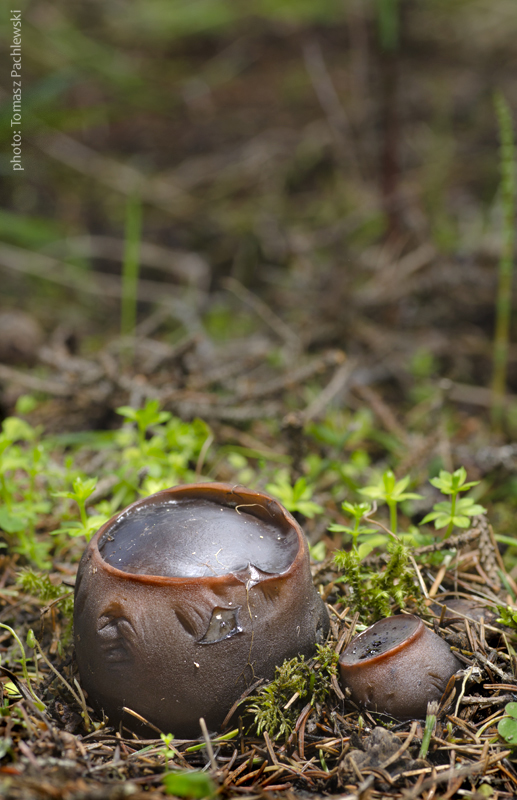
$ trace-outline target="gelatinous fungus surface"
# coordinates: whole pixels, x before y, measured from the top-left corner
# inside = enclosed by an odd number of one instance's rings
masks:
[[[143,506],[117,520],[103,535],[98,547],[103,559],[112,566],[129,573],[178,577],[198,577],[227,574],[245,569],[250,564],[265,573],[283,573],[292,563],[300,546],[294,528],[282,533],[277,527],[254,516],[245,509],[240,510],[206,500],[194,499]]]
[[[347,665],[351,665],[366,659],[370,659],[383,654],[399,646],[417,631],[421,622],[418,618],[412,615],[398,615],[380,621],[366,630],[355,638],[341,656],[340,663]]]
[[[440,700],[452,675],[461,668],[461,664],[445,641],[426,627],[421,619],[413,615],[397,615],[379,621],[353,639],[340,656],[339,662],[342,685],[349,690],[351,701],[368,710],[393,716],[400,719],[425,717],[428,702]]]
[[[317,642],[323,642],[330,625],[325,607],[312,582],[307,543],[297,521],[275,500],[266,494],[224,484],[198,484],[166,490],[139,501],[105,524],[88,544],[79,567],[75,592],[74,631],[76,654],[82,684],[92,705],[105,712],[111,723],[143,732],[131,710],[160,730],[183,738],[199,736],[199,718],[203,716],[210,730],[218,729],[231,707],[257,678],[273,679],[276,666],[298,654],[311,655]]]

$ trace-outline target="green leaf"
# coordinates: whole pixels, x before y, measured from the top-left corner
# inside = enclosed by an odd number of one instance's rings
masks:
[[[407,492],[406,493],[394,494],[392,498],[398,502],[402,502],[406,500],[413,499],[422,499],[423,496],[417,493]]]
[[[299,477],[293,487],[293,499],[295,502],[299,500],[304,498],[307,494],[307,483],[305,478]],[[307,496],[310,497],[310,492]]]
[[[395,489],[396,485],[396,481],[394,473],[390,470],[387,470],[383,475],[382,479],[386,495],[391,494]],[[403,479],[399,482],[399,486],[403,484],[405,479]],[[407,480],[405,484],[407,486]]]
[[[162,779],[167,794],[171,794],[179,797],[194,798],[194,800],[200,800],[214,796],[216,792],[216,786],[210,777],[206,773],[195,771],[190,772],[184,771],[178,771],[165,774]]]
[[[279,499],[289,512],[298,512],[309,518],[315,517],[315,515],[324,511],[323,507],[311,500],[313,492],[313,487],[308,485],[305,478],[299,478],[293,488],[290,483],[288,474],[286,470],[282,470],[277,474],[275,483],[270,483],[266,485],[266,490]]]
[[[332,523],[332,524],[328,526],[328,530],[332,532],[340,532],[352,534],[353,533],[353,529],[348,526],[336,523]]]
[[[51,496],[58,497],[62,497],[74,500],[78,502],[83,502],[90,497],[90,495],[94,492],[97,483],[97,479],[82,479],[81,477],[77,477],[73,482],[73,491],[61,491],[53,492]]]
[[[137,421],[137,410],[129,406],[121,406],[116,409],[116,412],[120,415],[132,421]]]
[[[334,532],[341,532],[346,533],[352,535],[359,534],[364,534],[373,533],[377,532],[377,529],[364,526],[359,526],[356,532],[353,528],[343,525],[336,523],[332,523],[328,528],[329,531]]]
[[[451,520],[450,513],[438,512],[432,512],[426,516],[422,522],[423,523],[434,520],[434,525],[435,529],[439,529],[448,526]]]
[[[298,512],[302,514],[307,518],[312,519],[315,515],[324,511],[324,508],[320,505],[312,501],[302,501],[297,501],[293,510]]]
[[[25,421],[16,417],[7,417],[2,424],[3,435],[9,442],[24,441],[30,441],[34,439],[36,435],[36,430]]]
[[[498,725],[498,734],[510,745],[517,746],[517,719],[511,718],[503,718]]]
[[[495,534],[495,537],[496,541],[503,543],[501,544],[506,544],[513,547],[517,546],[517,538],[515,537],[506,536],[501,534]]]
[[[436,511],[434,511],[429,513],[422,519],[420,524],[426,524],[435,520],[444,512]]]
[[[315,561],[322,561],[325,559],[327,552],[326,546],[324,542],[320,541],[313,545],[309,545],[309,550],[311,558]]]
[[[360,519],[371,510],[371,505],[368,503],[351,503],[346,501],[342,503],[342,509],[356,519]]]
[[[505,707],[505,713],[512,717],[517,719],[517,702],[509,702]]]
[[[469,516],[475,516],[481,514],[486,513],[486,508],[480,505],[475,503],[473,499],[469,497],[458,499],[456,505],[456,511],[462,514],[465,514]]]
[[[21,532],[27,527],[27,518],[21,515],[13,514],[4,507],[0,508],[0,528],[9,534]]]
[[[440,470],[439,477],[430,479],[430,483],[437,488],[444,494],[456,494],[461,491],[461,492],[466,491],[479,483],[479,481],[465,482],[467,475],[465,468],[462,466],[453,473],[444,470]]]
[[[374,500],[382,500],[389,503],[399,503],[409,499],[420,499],[421,495],[414,493],[404,491],[408,485],[410,480],[410,475],[406,476],[397,482],[394,473],[390,470],[386,470],[378,484],[365,487],[359,490],[359,493]]]
[[[95,532],[109,519],[109,516],[103,515],[94,515],[87,518],[86,525],[81,521],[72,520],[66,522],[59,528],[51,531],[51,535],[65,534],[74,538],[84,535],[88,541]]]
[[[359,539],[363,542],[363,534],[365,534],[367,538],[365,539],[363,543],[366,544],[373,549],[377,547],[386,547],[386,544],[389,539],[388,535],[382,533],[377,530],[373,529],[369,529],[372,533],[368,533],[365,531],[360,529],[360,534]]]
[[[385,501],[386,495],[384,488],[379,486],[369,486],[359,490],[359,493],[365,496],[375,500],[381,500]]]
[[[164,412],[160,411],[160,401],[156,400],[149,400],[142,409],[135,409],[130,406],[122,406],[116,409],[118,413],[128,419],[137,423],[140,430],[145,431],[148,427],[166,422],[170,420],[172,415],[168,412]]]
[[[373,545],[368,542],[362,542],[357,549],[357,552],[360,560],[362,560],[368,556],[370,552],[374,549],[374,545]]]
[[[452,519],[452,524],[463,529],[468,528],[470,524],[470,520],[468,516],[461,516],[455,515]]]
[[[369,536],[367,540],[359,544],[357,551],[360,561],[364,560],[375,548],[386,548],[387,537],[385,534],[375,533],[375,535]]]
[[[73,482],[73,486],[77,500],[85,500],[89,498],[96,488],[97,480],[96,478],[84,479],[78,476]]]

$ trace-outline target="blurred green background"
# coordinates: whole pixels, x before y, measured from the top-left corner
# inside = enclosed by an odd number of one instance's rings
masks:
[[[143,204],[139,321],[166,296],[173,308],[167,333],[174,339],[185,332],[187,308],[212,335],[247,334],[251,322],[224,290],[229,276],[259,295],[279,316],[304,334],[306,348],[337,345],[360,354],[369,349],[368,336],[357,336],[365,319],[387,330],[403,331],[410,355],[424,344],[450,378],[488,384],[497,268],[501,239],[498,134],[492,95],[499,89],[512,109],[517,108],[517,7],[512,0],[211,0],[34,0],[22,3],[22,143],[24,172],[12,172],[10,161],[12,98],[9,51],[12,35],[8,9],[1,11],[1,107],[0,272],[2,308],[22,307],[35,316],[48,334],[59,322],[71,327],[86,350],[120,329],[120,279],[127,204],[136,194]],[[449,337],[470,342],[467,353],[450,353]],[[402,262],[406,267],[392,273],[384,267]],[[446,341],[433,339],[432,329],[446,334]]]

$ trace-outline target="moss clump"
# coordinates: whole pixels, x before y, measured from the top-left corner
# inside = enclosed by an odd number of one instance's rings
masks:
[[[317,653],[315,657],[306,661],[303,655],[286,661],[276,669],[275,679],[259,690],[258,694],[250,698],[249,712],[255,714],[255,730],[260,735],[265,729],[273,739],[282,735],[286,737],[293,731],[302,705],[308,702],[312,705],[324,702],[330,691],[332,677],[335,673],[338,657],[330,645],[317,645]]]
[[[376,572],[367,569],[356,551],[338,551],[335,556],[335,563],[344,574],[340,581],[346,583],[348,587],[347,603],[353,611],[360,611],[362,621],[370,624],[393,613],[393,604],[399,608],[404,608],[409,598],[419,604],[421,600],[420,590],[415,580],[415,574],[410,562],[408,547],[400,542],[391,542],[386,546],[390,556],[384,571]]]

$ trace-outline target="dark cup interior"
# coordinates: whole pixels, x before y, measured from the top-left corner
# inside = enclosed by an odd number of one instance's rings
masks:
[[[420,619],[411,615],[400,615],[381,620],[357,636],[341,656],[340,661],[343,665],[349,666],[384,655],[405,642],[414,635],[422,624]]]
[[[278,526],[255,516],[246,507],[241,510],[213,501],[196,498],[175,500],[141,506],[118,518],[104,533],[99,542],[99,550],[103,559],[117,569],[134,574],[158,575],[168,577],[204,577],[231,574],[245,569],[250,565],[265,574],[281,574],[291,566],[300,547],[295,528],[281,530]]]

